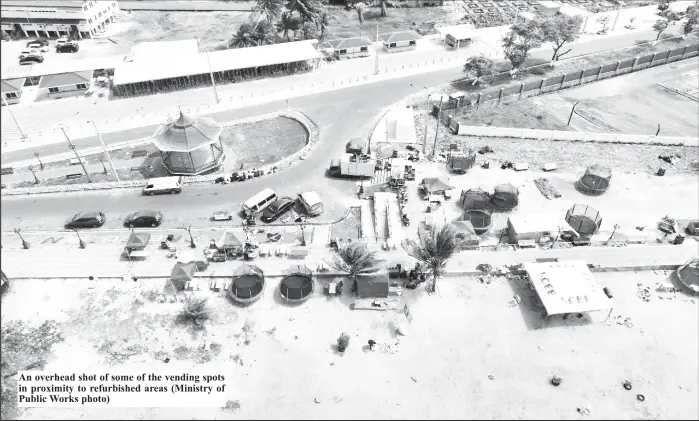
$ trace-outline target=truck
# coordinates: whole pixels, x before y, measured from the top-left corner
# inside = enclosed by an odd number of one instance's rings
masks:
[[[356,156],[350,153],[345,153],[338,159],[331,160],[328,174],[333,177],[372,177],[374,174],[376,164],[370,156],[364,155]]]

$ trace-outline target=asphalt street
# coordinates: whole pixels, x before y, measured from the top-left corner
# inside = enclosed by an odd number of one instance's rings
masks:
[[[178,195],[143,197],[139,189],[124,189],[105,191],[24,196],[4,196],[0,205],[2,231],[10,231],[15,228],[27,230],[60,229],[68,216],[81,211],[94,210],[107,214],[107,228],[121,227],[120,219],[128,213],[141,209],[161,210],[166,216],[165,228],[185,225],[206,226],[212,212],[222,209],[238,210],[245,200],[263,188],[272,188],[280,195],[292,196],[307,190],[316,190],[320,192],[332,214],[337,214],[355,202],[352,196],[356,185],[351,181],[325,178],[325,171],[330,159],[343,151],[348,138],[368,136],[384,110],[392,104],[408,95],[418,93],[422,88],[448,83],[463,76],[460,67],[448,70],[434,72],[292,99],[289,106],[306,114],[318,125],[320,132],[320,143],[305,160],[279,173],[240,183],[225,185],[203,185],[188,188]],[[571,56],[587,54],[654,38],[652,31],[641,31],[606,39],[602,39],[575,46]],[[213,119],[224,121],[286,109],[286,100],[212,114]],[[143,128],[105,135],[105,143],[118,142],[151,134],[157,126]],[[3,154],[3,162],[32,158],[34,149]],[[42,155],[65,152],[65,145],[59,144],[41,147]],[[77,140],[78,147],[97,146],[97,137]],[[549,48],[534,53],[536,58],[549,59],[551,53]]]

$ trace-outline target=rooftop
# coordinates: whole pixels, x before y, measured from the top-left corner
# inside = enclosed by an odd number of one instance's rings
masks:
[[[390,33],[380,34],[379,37],[384,43],[399,42],[406,41],[417,40],[423,37],[416,32],[411,30],[402,31],[394,32]]]
[[[86,2],[85,0],[65,0],[61,1],[45,0],[34,0],[30,1],[24,0],[3,0],[1,4],[2,7],[10,6],[15,7],[38,8],[74,8],[78,9],[83,7]]]
[[[349,48],[354,48],[366,46],[369,46],[373,43],[365,37],[355,37],[353,38],[337,39],[328,41],[328,43],[333,49],[337,50]]]
[[[27,78],[18,78],[16,79],[12,79],[2,80],[1,89],[1,93],[12,92],[16,92],[21,91]]]
[[[63,73],[43,76],[39,84],[39,89],[72,85],[77,84],[89,83],[92,80],[93,70],[83,70],[85,71]]]

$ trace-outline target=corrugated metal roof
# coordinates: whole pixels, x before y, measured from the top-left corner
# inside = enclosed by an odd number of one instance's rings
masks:
[[[385,43],[406,41],[417,40],[423,37],[416,32],[411,30],[406,30],[408,31],[403,31],[381,34],[380,33],[379,38]]]
[[[34,0],[30,1],[24,0],[2,0],[1,6],[8,6],[30,8],[82,8],[86,2],[85,0],[65,0],[61,1],[57,0]]]
[[[126,61],[140,61],[144,60],[149,61],[168,59],[176,55],[187,57],[193,55],[200,53],[197,39],[188,39],[186,40],[167,41],[145,42],[139,43],[133,46]]]
[[[12,79],[2,80],[1,89],[1,93],[12,92],[16,92],[21,91],[27,78],[19,78],[17,79]]]
[[[118,63],[122,63],[124,55],[112,55],[114,56],[86,58],[55,63],[51,62],[47,62],[36,64],[32,66],[24,66],[14,65],[6,67],[2,71],[2,79],[8,79],[26,77],[36,77],[64,73],[100,69],[114,69]]]
[[[334,49],[337,50],[349,48],[353,48],[366,46],[370,46],[372,43],[365,37],[356,37],[352,38],[338,39],[327,41],[330,46]]]
[[[64,73],[42,76],[41,80],[39,84],[39,89],[65,86],[90,82],[93,74],[93,70],[83,70],[85,71]]]

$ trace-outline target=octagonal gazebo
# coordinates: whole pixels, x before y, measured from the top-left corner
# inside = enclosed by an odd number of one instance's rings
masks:
[[[152,136],[153,143],[160,151],[163,164],[172,175],[197,175],[219,168],[225,158],[221,137],[223,127],[211,118],[195,118],[187,116],[180,110],[178,118],[160,126]]]

